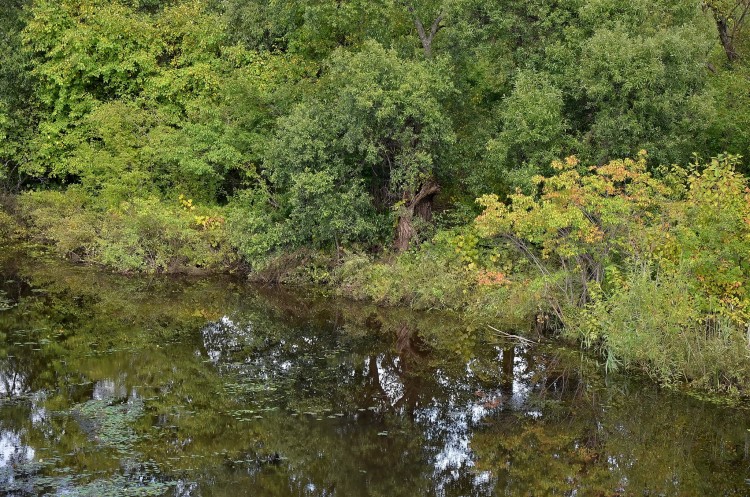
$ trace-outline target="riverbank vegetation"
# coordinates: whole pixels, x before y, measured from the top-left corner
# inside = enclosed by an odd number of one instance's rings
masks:
[[[745,288],[750,272],[747,256],[750,250],[750,191],[746,177],[735,170],[736,157],[724,156],[706,165],[694,164],[687,168],[673,166],[656,177],[648,172],[645,152],[636,159],[617,160],[584,169],[575,157],[553,163],[554,174],[532,178],[537,193],[529,195],[518,192],[503,203],[495,194],[478,199],[484,209],[471,226],[443,233],[391,264],[353,258],[339,268],[342,287],[348,293],[385,303],[414,305],[423,308],[446,306],[521,327],[526,316],[536,316],[539,331],[552,328],[603,355],[609,368],[637,367],[664,383],[687,382],[710,389],[725,389],[734,393],[745,392],[748,364],[750,299]]]
[[[663,382],[742,395],[750,393],[749,198],[750,92],[746,22],[750,4],[743,0],[621,2],[612,0],[514,1],[447,0],[440,2],[407,1],[87,0],[11,0],[0,15],[0,187],[0,235],[42,241],[65,258],[99,264],[121,272],[246,272],[256,280],[327,285],[346,295],[382,304],[452,310],[507,328],[566,336],[599,353],[609,368],[636,368]]]

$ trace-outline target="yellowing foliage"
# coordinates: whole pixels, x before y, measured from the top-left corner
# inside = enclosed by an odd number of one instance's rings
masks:
[[[623,362],[639,364],[667,382],[676,376],[727,385],[742,377],[736,366],[731,372],[718,368],[715,356],[723,354],[742,360],[742,343],[750,344],[750,300],[745,283],[750,279],[750,223],[750,194],[747,177],[734,170],[739,158],[723,155],[705,164],[694,163],[687,168],[673,166],[654,175],[646,170],[646,153],[642,153],[635,159],[616,160],[600,166],[582,168],[575,157],[553,163],[554,175],[533,178],[539,193],[535,195],[514,193],[505,204],[494,194],[478,199],[485,211],[474,221],[477,232],[486,239],[502,238],[510,241],[537,269],[546,287],[546,304],[586,345],[602,347],[612,368]]]

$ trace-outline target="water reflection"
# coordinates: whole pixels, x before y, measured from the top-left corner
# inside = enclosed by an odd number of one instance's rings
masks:
[[[2,361],[0,364],[0,387],[0,397],[5,397],[10,398],[22,396],[29,393],[30,391],[26,377],[14,369],[9,363],[9,361]]]
[[[599,369],[574,351],[524,347],[495,342],[475,332],[457,333],[461,325],[435,313],[419,316],[248,289],[231,281],[147,280],[104,275],[87,270],[28,266],[16,262],[12,276],[15,307],[0,312],[0,332],[5,335],[0,354],[0,495],[159,495],[184,497],[235,496],[317,496],[671,495],[750,494],[750,415],[744,410],[717,407],[620,379],[604,380]]]
[[[32,485],[22,479],[20,481],[16,476],[14,468],[16,466],[32,460],[34,456],[33,450],[23,445],[20,435],[4,432],[0,434],[0,484],[7,488],[12,488],[23,489],[26,493],[30,493],[32,489]]]
[[[25,463],[34,459],[35,451],[30,447],[23,445],[22,440],[22,434],[9,431],[3,431],[0,435],[0,467],[7,467]]]
[[[129,396],[128,387],[126,381],[126,375],[122,374],[118,378],[114,379],[109,378],[100,380],[95,383],[93,388],[92,399],[95,400],[114,400],[126,398]],[[134,388],[130,394],[133,398],[137,398],[137,394]]]

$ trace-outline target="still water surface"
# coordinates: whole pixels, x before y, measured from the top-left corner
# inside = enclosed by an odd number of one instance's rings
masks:
[[[440,314],[387,310],[248,285],[232,279],[179,279],[116,276],[0,247],[0,496],[364,496],[697,496],[750,496],[750,411],[720,407],[630,380],[605,376],[599,367],[576,351],[547,346],[521,347],[498,340],[478,325],[462,323]]]

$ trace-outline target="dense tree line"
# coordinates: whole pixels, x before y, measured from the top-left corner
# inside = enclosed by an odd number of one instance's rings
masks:
[[[226,231],[227,242],[253,261],[302,246],[341,250],[345,247],[406,249],[431,218],[433,203],[471,213],[473,199],[487,193],[510,193],[536,173],[548,172],[551,161],[574,153],[585,163],[599,164],[648,149],[650,166],[688,162],[694,153],[706,158],[727,152],[744,155],[750,143],[747,124],[749,104],[744,32],[748,2],[731,0],[701,1],[672,0],[620,2],[612,0],[514,1],[445,0],[441,2],[399,1],[141,0],[12,0],[1,18],[3,63],[0,73],[1,175],[5,191],[73,192],[92,223],[114,215],[138,218],[134,202],[179,214],[178,195],[193,199],[211,225]],[[25,211],[38,219],[40,206],[63,201],[39,192]],[[84,239],[66,244],[67,250],[94,257],[96,242]],[[55,221],[36,219],[41,226]]]

